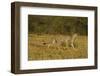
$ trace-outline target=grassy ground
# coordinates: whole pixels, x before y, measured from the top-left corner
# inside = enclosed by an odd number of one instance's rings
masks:
[[[76,40],[75,41],[75,49],[74,49],[71,47],[63,48],[65,47],[59,46],[61,48],[59,49],[55,46],[53,46],[49,48],[45,45],[43,45],[43,42],[49,43],[54,39],[63,38],[63,39],[67,37],[63,35],[39,35],[29,34],[28,41],[28,60],[45,60],[60,59],[70,59],[83,58],[87,58],[88,54],[87,53],[87,36],[78,36]]]

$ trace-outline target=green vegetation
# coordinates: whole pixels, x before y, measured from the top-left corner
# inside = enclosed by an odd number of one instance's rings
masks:
[[[68,34],[67,35],[69,34],[70,35],[74,33],[77,33],[81,35],[87,35],[87,28],[88,30],[87,25],[87,20],[88,22],[87,17],[75,17],[61,16],[49,16],[35,15],[30,15],[28,16],[29,22],[28,20],[29,24],[29,33],[40,34],[66,34],[64,35]]]

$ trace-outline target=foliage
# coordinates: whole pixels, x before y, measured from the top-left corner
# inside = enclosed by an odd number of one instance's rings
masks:
[[[64,16],[50,16],[36,15],[29,15],[28,18],[28,24],[29,28],[28,26],[29,33],[40,34],[62,34],[66,35],[64,34],[70,35],[74,33],[77,33],[81,35],[87,35],[88,25],[87,27],[88,21],[87,17],[78,17]]]

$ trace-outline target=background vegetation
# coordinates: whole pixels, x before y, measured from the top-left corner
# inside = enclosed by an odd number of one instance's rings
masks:
[[[35,15],[30,15],[28,16],[29,22],[28,20],[29,24],[29,33],[40,34],[65,34],[69,35],[75,33],[77,33],[81,35],[87,35],[88,34],[87,31],[88,29],[87,24],[88,20],[87,17],[75,17],[61,16],[49,16]]]

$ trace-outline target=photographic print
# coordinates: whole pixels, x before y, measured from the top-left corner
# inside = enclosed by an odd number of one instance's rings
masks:
[[[83,70],[92,69],[97,69],[97,32],[98,34],[97,27],[97,7],[91,6],[66,5],[60,4],[54,4],[40,3],[18,2],[15,2],[11,3],[11,72],[15,74],[32,73],[52,72],[65,71]]]
[[[61,59],[72,59],[83,58],[87,58],[88,56],[88,44],[87,46],[88,42],[88,18],[86,17],[79,17],[63,16],[53,16],[37,15],[28,15],[28,60],[44,60]]]

